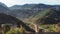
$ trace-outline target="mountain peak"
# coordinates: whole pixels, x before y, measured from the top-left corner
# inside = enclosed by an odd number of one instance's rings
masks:
[[[7,7],[4,3],[0,2],[0,6],[1,5],[5,7]]]

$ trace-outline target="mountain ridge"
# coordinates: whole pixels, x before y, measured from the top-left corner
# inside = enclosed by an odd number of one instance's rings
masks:
[[[13,16],[19,19],[25,21],[27,19],[34,21],[35,19],[39,19],[42,18],[43,19],[42,17],[46,16],[47,13],[51,13],[50,11],[52,11],[53,15],[55,15],[54,11],[50,10],[51,9],[55,10],[55,12],[57,11],[56,15],[57,15],[57,13],[59,13],[58,15],[60,14],[60,12],[57,12],[60,11],[59,9],[60,9],[60,5],[46,5],[46,4],[25,4],[25,5],[15,5],[15,7],[13,6],[12,7],[7,7],[4,4],[0,5],[0,8],[2,8],[2,9],[0,9],[0,12],[3,13],[7,14],[8,13],[8,15],[10,15]],[[58,18],[59,16],[57,16]],[[40,16],[42,16],[40,17]],[[44,18],[44,19],[46,19]],[[47,10],[48,10],[48,11]],[[52,16],[51,17],[52,17]],[[56,16],[55,16],[56,17]]]

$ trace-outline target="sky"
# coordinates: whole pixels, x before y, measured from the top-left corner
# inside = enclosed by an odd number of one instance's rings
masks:
[[[14,5],[18,5],[29,4],[36,4],[40,3],[53,5],[60,5],[60,0],[0,0],[0,2],[4,3],[5,4],[9,7]]]

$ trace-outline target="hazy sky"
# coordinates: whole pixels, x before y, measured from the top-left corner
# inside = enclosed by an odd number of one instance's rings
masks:
[[[42,3],[47,4],[56,5],[54,4],[60,5],[60,0],[0,0],[0,2],[4,3],[5,4],[10,7],[10,6],[17,5],[22,5],[28,3],[28,4],[35,3],[33,4],[37,3],[35,4]]]

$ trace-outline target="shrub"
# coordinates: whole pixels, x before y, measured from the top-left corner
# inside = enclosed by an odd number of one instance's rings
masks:
[[[24,33],[25,29],[23,28],[14,28],[16,29],[11,29],[5,34],[19,34]]]
[[[2,34],[2,32],[0,32],[0,34]]]

